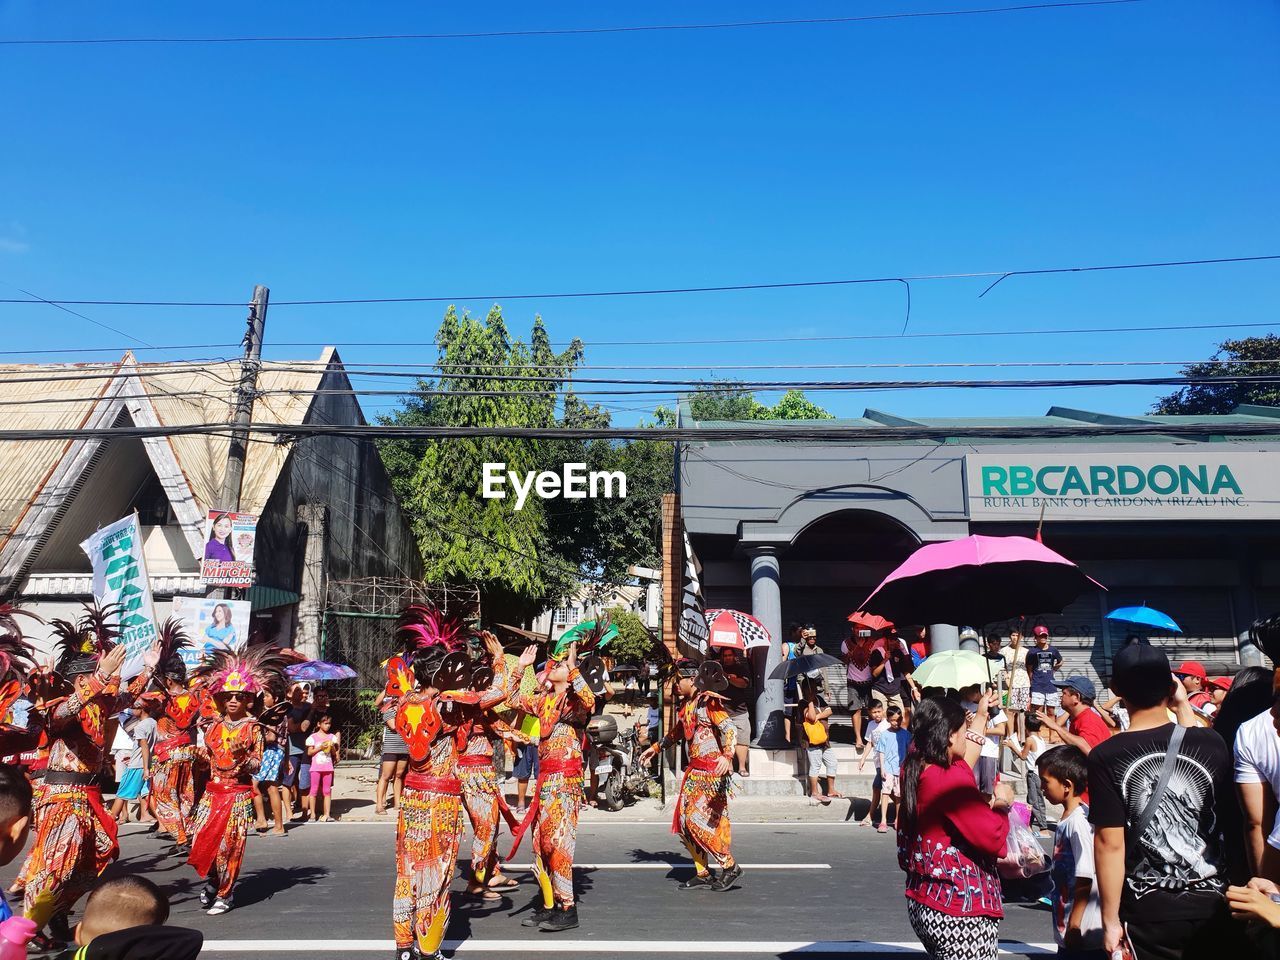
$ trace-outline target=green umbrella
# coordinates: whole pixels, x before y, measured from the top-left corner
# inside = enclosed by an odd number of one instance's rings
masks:
[[[928,657],[914,670],[913,677],[919,686],[957,690],[977,684],[983,684],[989,681],[989,666],[984,657],[976,652],[964,650],[952,650],[935,653]]]

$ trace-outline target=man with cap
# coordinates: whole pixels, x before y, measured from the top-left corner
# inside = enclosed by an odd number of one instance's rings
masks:
[[[659,751],[683,740],[687,742],[689,760],[681,783],[671,830],[680,837],[695,863],[695,875],[679,886],[683,890],[705,887],[718,891],[730,890],[743,871],[730,851],[731,831],[727,808],[731,785],[732,760],[736,743],[736,730],[721,693],[729,686],[720,665],[712,660],[699,665],[690,659],[677,663],[677,692],[683,701],[674,727],[660,742],[649,747],[641,757],[646,762]],[[721,877],[713,878],[709,868],[709,860],[715,860],[722,869]]]
[[[1199,709],[1211,702],[1212,696],[1206,688],[1208,678],[1206,668],[1198,661],[1189,660],[1184,662],[1173,671],[1179,678],[1187,691],[1188,698],[1193,708]]]
[[[1111,737],[1111,731],[1094,706],[1096,695],[1095,685],[1089,678],[1076,675],[1055,684],[1060,691],[1061,705],[1069,717],[1064,725],[1052,709],[1047,709],[1040,715],[1041,723],[1057,732],[1066,744],[1076,747],[1087,755],[1098,745]]]
[[[1233,803],[1230,750],[1217,732],[1194,725],[1193,713],[1164,653],[1152,645],[1138,644],[1123,648],[1114,659],[1111,685],[1130,713],[1130,728],[1093,748],[1088,757],[1089,817],[1095,831],[1095,861],[1104,930],[1104,949],[1108,955],[1120,949],[1127,935],[1135,960],[1178,957],[1253,956],[1241,925],[1232,920],[1226,899],[1227,877],[1219,806]],[[1170,711],[1175,709],[1179,723],[1170,723]]]
[[[1035,645],[1026,655],[1025,665],[1030,681],[1030,702],[1032,707],[1058,707],[1060,702],[1058,690],[1054,682],[1054,675],[1061,666],[1063,661],[1062,655],[1050,642],[1049,629],[1043,625],[1037,625],[1033,632]]]

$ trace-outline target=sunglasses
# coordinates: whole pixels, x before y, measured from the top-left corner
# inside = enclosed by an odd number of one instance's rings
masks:
[[[247,700],[251,699],[251,695],[243,692],[233,692],[225,693],[227,699]]]

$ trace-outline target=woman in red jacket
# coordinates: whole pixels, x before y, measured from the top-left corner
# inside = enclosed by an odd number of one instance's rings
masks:
[[[995,863],[1005,850],[1008,827],[1007,809],[1012,799],[1008,785],[999,785],[992,805],[979,792],[971,765],[981,749],[988,702],[985,695],[971,717],[958,702],[948,699],[924,699],[917,710],[912,725],[912,743],[903,766],[901,806],[898,818],[899,864],[907,874],[906,893],[910,923],[930,957],[940,960],[995,960],[998,952],[998,927],[1003,914],[1000,882]]]

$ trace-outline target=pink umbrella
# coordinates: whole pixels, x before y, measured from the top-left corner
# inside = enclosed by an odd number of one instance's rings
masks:
[[[963,539],[921,546],[886,578],[861,606],[865,609],[902,623],[941,623],[976,626],[1028,614],[1059,613],[1083,591],[1091,588],[1106,589],[1068,560],[1034,539],[1016,536],[998,537],[975,535]]]
[[[724,609],[708,609],[705,614],[709,632],[709,646],[735,649],[740,651],[744,651],[758,647],[768,647],[771,638],[768,631],[755,617],[739,611]]]

